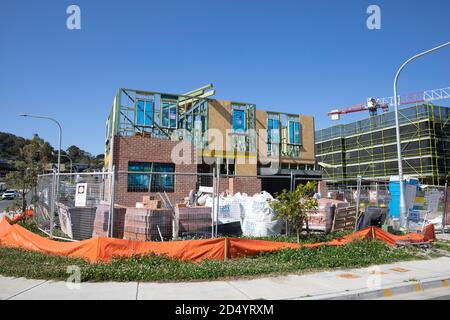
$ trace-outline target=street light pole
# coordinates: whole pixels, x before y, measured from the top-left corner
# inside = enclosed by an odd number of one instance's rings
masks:
[[[28,117],[42,119],[46,119],[56,123],[59,128],[59,141],[58,158],[58,162],[57,166],[58,170],[58,175],[60,172],[61,152],[62,131],[62,128],[59,122],[53,118],[45,116],[28,114],[20,114],[20,116],[24,117]]]
[[[416,59],[420,57],[450,45],[450,42],[447,42],[431,49],[420,53],[410,58],[401,65],[396,74],[394,81],[394,103],[395,113],[396,135],[396,139],[398,158],[399,181],[400,191],[400,224],[402,228],[406,228],[407,224],[407,212],[406,207],[405,188],[403,178],[403,171],[401,151],[401,141],[400,134],[399,117],[398,106],[399,104],[397,92],[397,84],[400,74],[407,64]]]

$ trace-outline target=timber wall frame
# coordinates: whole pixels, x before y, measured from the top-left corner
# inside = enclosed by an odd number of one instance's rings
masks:
[[[236,170],[236,174],[242,173],[256,175],[258,167],[264,165],[258,162],[267,156],[261,146],[257,131],[260,127],[267,129],[266,118],[258,119],[258,113],[276,115],[299,123],[300,141],[296,144],[287,139],[287,128],[280,128],[280,142],[277,162],[290,163],[294,165],[308,165],[312,170],[314,165],[314,117],[285,113],[260,110],[252,103],[212,99],[202,95],[213,85],[208,85],[192,92],[201,92],[201,95],[163,93],[159,92],[120,88],[116,94],[111,111],[106,123],[105,142],[105,168],[111,171],[113,164],[111,152],[112,153],[115,136],[126,137],[133,136],[152,137],[167,140],[188,140],[194,143],[195,148],[205,157],[214,157],[226,159],[237,158],[256,159],[256,163],[250,168],[246,163]],[[227,144],[231,140],[231,150],[210,144],[210,139],[202,134],[209,129],[218,129],[222,131]],[[240,109],[245,110],[246,132],[234,132],[231,115],[234,109]],[[169,104],[177,109],[173,115],[176,119],[176,125],[170,125],[170,119],[163,120],[164,108],[164,103]],[[202,117],[202,125],[197,127],[193,118]],[[185,129],[190,132],[189,137],[181,136],[180,129]],[[263,120],[264,126],[257,125],[257,120]],[[251,131],[256,130],[256,137]],[[226,133],[227,128],[232,133]],[[199,136],[197,130],[201,131]]]

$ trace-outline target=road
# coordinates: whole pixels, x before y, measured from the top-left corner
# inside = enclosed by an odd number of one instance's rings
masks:
[[[3,213],[4,209],[9,206],[11,206],[14,202],[14,200],[0,200],[0,213]]]
[[[376,299],[374,300],[450,300],[450,288],[448,287],[446,288],[441,288],[421,291],[419,292],[415,292],[392,296],[393,297]]]
[[[3,213],[5,208],[9,206],[13,205],[16,200],[1,200],[1,197],[0,199],[0,214],[2,214]],[[31,192],[30,192],[26,195],[26,199],[28,205],[31,201]]]

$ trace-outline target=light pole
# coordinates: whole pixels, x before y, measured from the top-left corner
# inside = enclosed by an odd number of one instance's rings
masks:
[[[403,171],[401,151],[401,143],[399,122],[399,118],[398,105],[399,105],[397,91],[397,84],[399,76],[401,72],[405,67],[408,64],[415,59],[450,45],[450,41],[445,43],[431,49],[420,53],[415,55],[404,62],[398,70],[395,77],[394,82],[394,103],[395,113],[396,135],[396,139],[398,158],[399,179],[400,193],[400,224],[402,228],[407,228],[407,215],[405,193],[405,188],[403,178]]]
[[[58,173],[60,173],[60,168],[61,152],[61,148],[62,132],[62,128],[59,122],[53,118],[46,116],[37,115],[27,114],[20,114],[20,116],[24,117],[28,117],[42,119],[46,119],[56,123],[59,128],[59,141],[58,158],[58,162],[57,166],[58,170]]]
[[[55,199],[57,196],[59,188],[60,161],[61,159],[61,148],[62,132],[62,128],[59,122],[51,117],[38,115],[26,114],[20,114],[20,116],[27,117],[50,120],[58,125],[59,131],[59,137],[58,160],[58,173],[55,180],[55,173],[53,170],[52,193],[52,198],[50,208],[51,213],[50,216],[50,238],[54,237],[53,236],[54,221],[55,203]]]

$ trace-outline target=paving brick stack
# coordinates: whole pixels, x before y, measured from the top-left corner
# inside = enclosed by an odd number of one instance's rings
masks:
[[[211,226],[212,222],[211,215],[211,207],[200,207],[202,206],[189,207],[177,206],[175,209],[177,214],[179,215],[179,236],[184,237],[199,236],[197,237],[207,236],[211,236]]]
[[[173,209],[156,209],[134,208],[127,208],[124,225],[124,233],[123,238],[128,240],[149,241],[161,241],[158,226],[164,240],[172,239],[172,227]]]
[[[94,225],[92,237],[108,237],[108,229],[109,213],[110,209],[109,205],[99,205],[96,210],[95,215]],[[123,238],[124,230],[124,224],[125,220],[126,208],[121,206],[116,205],[114,209],[114,225],[113,234],[114,238]]]
[[[145,209],[156,209],[161,208],[161,200],[155,199],[151,196],[143,196],[143,200],[142,202],[144,206]]]

